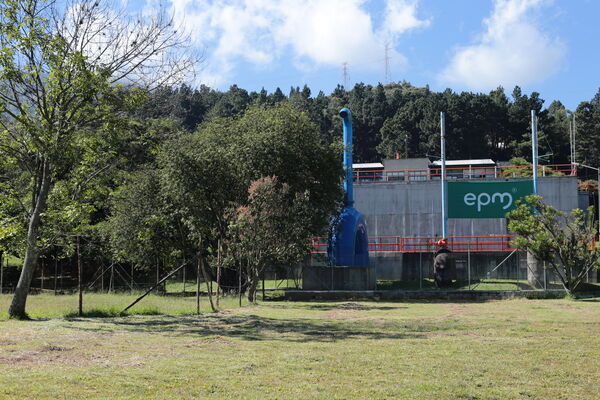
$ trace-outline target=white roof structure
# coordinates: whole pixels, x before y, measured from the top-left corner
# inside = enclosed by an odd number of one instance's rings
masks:
[[[472,159],[468,160],[446,160],[445,165],[448,166],[461,166],[478,165],[476,166],[488,165],[492,166],[496,164],[493,160],[489,159]],[[436,166],[441,166],[441,160],[435,160],[432,164]]]
[[[352,166],[354,170],[355,169],[371,169],[384,168],[384,165],[381,163],[360,163],[354,164],[354,162]]]

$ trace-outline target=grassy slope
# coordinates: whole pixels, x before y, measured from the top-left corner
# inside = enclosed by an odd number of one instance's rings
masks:
[[[298,303],[276,302],[199,316],[135,316],[100,319],[54,319],[35,321],[5,321],[0,323],[0,398],[83,398],[87,399],[124,398],[304,398],[511,399],[596,399],[600,388],[600,309],[597,301],[544,300],[512,300],[481,303],[387,303],[365,302]],[[182,311],[177,305],[170,304],[170,312]],[[4,308],[8,299],[0,296],[0,307]]]

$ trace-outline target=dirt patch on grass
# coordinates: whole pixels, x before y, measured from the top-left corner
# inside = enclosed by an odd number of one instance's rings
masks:
[[[348,310],[356,310],[365,311],[370,309],[371,307],[368,306],[360,303],[354,302],[346,302],[348,303],[343,303],[339,304],[337,308],[339,309]]]
[[[4,348],[0,353],[0,366],[4,365],[14,368],[36,368],[48,366],[59,367],[86,367],[96,365],[119,367],[141,366],[145,364],[142,356],[129,353],[127,354],[121,352],[109,351],[103,348],[98,344],[88,345],[84,348],[66,345],[62,343],[46,343],[36,348],[30,349],[10,349]]]
[[[71,349],[58,346],[50,346],[32,350],[9,350],[0,354],[0,365],[4,364],[14,368],[24,368],[52,366],[67,367],[88,367],[94,365],[98,365],[116,367],[129,367],[142,366],[146,364],[145,359],[138,355],[134,355],[121,359],[118,354],[102,353],[86,353]]]
[[[330,311],[321,315],[321,319],[332,320],[368,321],[372,321],[383,324],[385,322],[383,318],[370,316],[367,316],[362,313],[371,309],[368,305],[364,305],[356,302],[349,302],[347,303],[342,303],[338,305]]]
[[[230,347],[236,345],[231,341],[222,337],[213,337],[200,340],[195,340],[184,345],[184,347],[189,348],[209,347],[210,348],[215,349]]]

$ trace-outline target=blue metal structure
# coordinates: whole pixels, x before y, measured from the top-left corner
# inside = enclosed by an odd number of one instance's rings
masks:
[[[330,264],[340,266],[354,266],[369,267],[368,242],[368,235],[366,222],[360,212],[353,207],[354,202],[353,195],[352,150],[352,121],[350,109],[344,108],[339,112],[342,118],[343,126],[344,153],[343,158],[345,175],[344,180],[344,206],[339,216],[335,218],[330,231],[328,247],[328,255]]]

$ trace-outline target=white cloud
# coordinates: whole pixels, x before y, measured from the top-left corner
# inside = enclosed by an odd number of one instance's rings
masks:
[[[464,85],[474,90],[491,90],[501,85],[508,88],[518,85],[526,85],[542,81],[557,71],[565,55],[565,47],[559,39],[555,39],[541,30],[532,15],[533,11],[546,4],[547,0],[495,0],[493,14],[484,20],[486,30],[476,44],[458,48],[449,64],[439,77],[443,83],[454,83]]]
[[[387,0],[384,26],[387,31],[392,34],[401,34],[411,29],[428,27],[432,22],[428,19],[419,19],[417,16],[417,1],[399,0]]]
[[[386,0],[386,12],[380,28],[376,28],[372,16],[364,7],[364,0],[171,0],[171,7],[176,23],[191,33],[194,44],[205,49],[206,63],[200,74],[200,82],[220,86],[227,84],[240,60],[259,68],[269,68],[272,64],[280,62],[281,57],[291,54],[295,67],[303,70],[324,66],[337,67],[346,61],[354,71],[380,68],[385,43],[389,38],[403,33],[410,29],[429,26],[429,21],[417,18],[417,0]],[[407,62],[403,55],[392,49],[391,57],[397,67]],[[148,5],[155,0],[147,0]]]
[[[565,47],[558,39],[554,39],[540,29],[532,15],[533,11],[546,4],[547,0],[495,0],[494,8],[491,16],[483,21],[486,29],[476,44],[456,49],[450,63],[438,78],[443,82],[464,85],[473,90],[491,90],[500,85],[510,88],[516,85],[526,85],[544,80],[558,70],[565,54]]]

